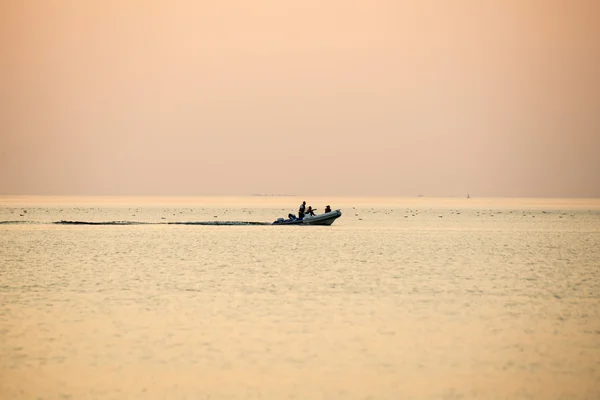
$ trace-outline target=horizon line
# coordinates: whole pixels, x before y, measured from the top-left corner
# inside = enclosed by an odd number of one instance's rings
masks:
[[[484,195],[480,196],[452,195],[402,195],[380,194],[369,194],[365,195],[353,194],[255,194],[164,194],[14,194],[0,193],[0,197],[164,197],[262,197],[359,197],[410,198],[462,198],[466,200],[481,199],[516,198],[557,199],[600,199],[600,196],[558,196],[536,195]]]

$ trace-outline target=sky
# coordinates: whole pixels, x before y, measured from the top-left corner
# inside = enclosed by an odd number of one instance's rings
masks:
[[[593,0],[455,0],[451,1],[253,0],[186,1],[182,0],[0,0],[0,195],[238,195],[261,194],[388,196],[565,197],[600,197],[600,2]]]

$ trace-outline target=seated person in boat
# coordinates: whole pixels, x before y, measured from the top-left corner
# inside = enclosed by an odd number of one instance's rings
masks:
[[[327,205],[325,209],[325,213],[331,212],[331,210],[330,205]]]
[[[313,209],[310,205],[309,207],[308,205],[307,214],[313,216],[315,215],[314,212],[316,209]]]

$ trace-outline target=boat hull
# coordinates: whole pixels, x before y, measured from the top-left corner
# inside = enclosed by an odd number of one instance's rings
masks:
[[[300,219],[290,219],[286,220],[278,220],[273,222],[273,225],[302,225],[303,223],[304,222]]]
[[[336,210],[330,212],[313,216],[305,216],[302,222],[305,225],[322,225],[327,226],[332,225],[334,221],[342,215],[341,210]]]

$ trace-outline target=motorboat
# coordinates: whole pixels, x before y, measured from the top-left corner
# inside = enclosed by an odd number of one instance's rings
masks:
[[[330,225],[338,218],[342,216],[341,210],[337,209],[339,210],[335,210],[328,212],[312,216],[313,215],[307,215],[302,219],[302,223],[306,225]]]
[[[330,225],[338,218],[342,216],[341,210],[336,210],[317,215],[307,215],[302,219],[298,218],[293,214],[288,214],[288,219],[280,218],[273,222],[273,225],[326,225],[326,226]]]

